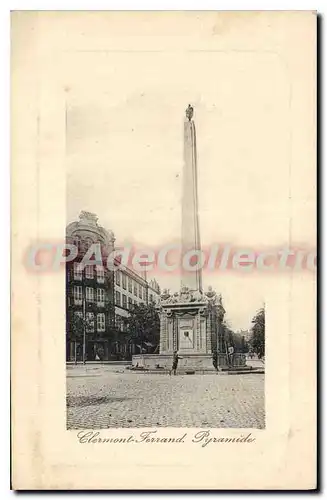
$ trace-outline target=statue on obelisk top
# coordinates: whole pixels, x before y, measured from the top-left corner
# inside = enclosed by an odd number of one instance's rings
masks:
[[[190,122],[191,120],[192,119],[194,110],[192,106],[189,104],[187,109],[186,110],[186,117],[187,117]]]

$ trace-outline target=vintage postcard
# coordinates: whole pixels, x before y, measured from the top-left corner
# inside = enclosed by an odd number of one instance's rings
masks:
[[[13,489],[186,490],[311,490],[316,488],[316,12],[65,12],[17,11],[12,13],[12,480]]]

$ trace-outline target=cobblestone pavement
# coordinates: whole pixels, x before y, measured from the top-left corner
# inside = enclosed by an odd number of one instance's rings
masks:
[[[67,367],[67,429],[95,429],[106,428],[161,427],[264,428],[265,424],[264,395],[264,374],[222,375],[211,374],[170,376],[161,374],[131,373],[120,367],[106,366],[79,366]]]

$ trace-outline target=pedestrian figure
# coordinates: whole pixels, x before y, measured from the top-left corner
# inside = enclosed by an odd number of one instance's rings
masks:
[[[218,354],[217,350],[214,350],[213,353],[213,365],[216,371],[218,372]]]
[[[234,349],[233,345],[232,347],[231,345],[229,348],[228,346],[228,350],[229,364],[231,368],[233,365]]]
[[[175,350],[173,354],[173,358],[172,371],[175,376],[176,374],[176,372],[178,364],[178,360],[183,358],[178,355],[178,351]]]

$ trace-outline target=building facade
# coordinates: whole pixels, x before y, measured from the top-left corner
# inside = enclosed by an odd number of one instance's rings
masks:
[[[113,232],[105,229],[99,225],[97,216],[93,213],[82,211],[79,220],[68,225],[66,229],[66,241],[76,247],[78,251],[77,257],[73,261],[66,264],[66,361],[83,361],[129,359],[138,347],[129,341],[128,318],[134,305],[153,303],[157,305],[160,295],[160,289],[158,283],[153,279],[147,282],[146,277],[138,274],[134,271],[121,265],[115,271],[107,269],[106,258],[114,249],[115,238]],[[103,258],[103,266],[94,265],[82,266],[81,261],[92,244],[99,244]]]
[[[66,242],[72,244],[79,250],[75,260],[66,264],[66,361],[85,360],[106,360],[110,359],[115,332],[114,281],[114,272],[103,266],[93,265],[81,266],[81,261],[92,244],[100,244],[101,252],[105,255],[114,249],[114,236],[112,232],[106,230],[99,225],[95,214],[82,211],[79,220],[68,225],[66,229]]]
[[[155,279],[148,281],[143,277],[127,267],[120,266],[120,269],[115,271],[115,318],[117,330],[121,335],[117,335],[116,350],[116,354],[124,358],[128,358],[137,351],[138,347],[130,341],[129,337],[128,320],[131,311],[135,305],[146,304],[158,304],[160,296],[160,288]]]

